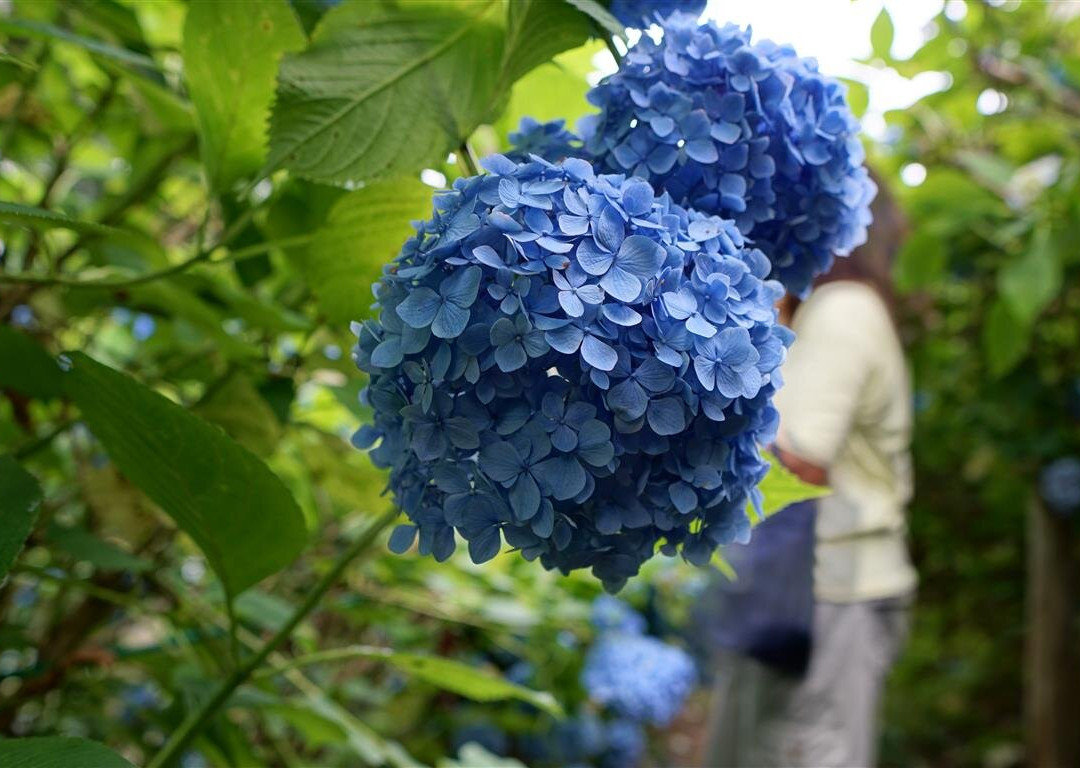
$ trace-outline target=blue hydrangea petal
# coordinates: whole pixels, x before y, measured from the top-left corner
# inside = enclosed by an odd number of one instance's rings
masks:
[[[614,368],[618,358],[615,349],[591,335],[586,335],[581,343],[581,355],[587,363],[602,371],[609,371]]]
[[[396,311],[399,317],[412,328],[422,328],[430,326],[443,302],[442,297],[430,288],[422,287],[413,292],[397,306]]]

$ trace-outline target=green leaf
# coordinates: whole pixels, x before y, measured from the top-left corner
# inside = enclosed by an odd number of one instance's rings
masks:
[[[118,234],[118,230],[92,222],[74,219],[60,213],[39,208],[15,203],[0,201],[0,222],[6,222],[39,230],[58,229],[66,229],[95,234]]]
[[[78,353],[71,353],[65,389],[82,411],[82,417],[123,474],[158,504],[201,548],[231,597],[292,562],[302,549],[306,536],[302,513],[283,483],[259,459],[213,426],[131,378]]]
[[[890,14],[883,7],[872,25],[870,35],[873,54],[887,62],[891,61],[891,53],[894,37],[894,26]]]
[[[894,265],[893,274],[896,287],[900,292],[908,292],[933,286],[939,283],[943,276],[948,263],[948,259],[944,241],[940,236],[928,229],[921,229],[906,241],[900,252]]]
[[[505,88],[535,68],[562,52],[581,45],[588,39],[592,25],[589,17],[564,0],[519,0],[508,5],[507,36],[502,65],[503,84]]]
[[[343,324],[365,316],[372,301],[370,287],[381,273],[382,265],[394,258],[407,238],[413,234],[410,221],[429,218],[432,208],[432,189],[416,179],[396,179],[372,183],[341,198],[334,204],[325,223],[306,252],[292,258],[315,293],[322,311],[331,323]]]
[[[25,334],[8,325],[0,325],[0,359],[3,363],[0,367],[0,389],[9,388],[28,396],[49,399],[58,396],[62,391],[61,371],[56,362],[39,344]]]
[[[374,656],[383,658],[389,663],[404,672],[435,686],[472,700],[483,702],[510,700],[523,701],[557,717],[564,715],[562,709],[550,693],[537,691],[518,685],[480,669],[453,660],[431,656],[384,651]]]
[[[212,189],[219,191],[229,188],[235,181],[259,170],[265,161],[267,142],[266,127],[274,94],[275,79],[280,58],[284,53],[302,49],[307,39],[286,0],[262,0],[241,3],[201,0],[190,5],[184,29],[183,52],[186,82],[199,119],[202,155]]]
[[[603,29],[613,36],[622,38],[626,32],[624,25],[613,16],[608,9],[595,0],[565,0],[589,16]]]
[[[80,527],[72,527],[53,525],[48,530],[47,539],[52,546],[70,555],[77,561],[85,561],[102,570],[140,572],[148,571],[154,566],[147,560],[135,556]]]
[[[550,693],[533,690],[506,680],[485,670],[443,657],[397,652],[389,648],[357,645],[315,653],[293,659],[292,667],[355,658],[378,659],[412,676],[437,687],[475,701],[485,702],[515,700],[528,703],[557,717],[563,717],[563,709]],[[282,668],[265,670],[263,676],[279,674]]]
[[[865,113],[868,106],[869,98],[869,89],[867,85],[861,81],[845,78],[839,78],[844,84],[847,90],[846,99],[849,106],[855,116],[861,118]]]
[[[222,427],[230,436],[257,455],[268,456],[273,453],[281,436],[281,425],[270,406],[255,387],[250,378],[240,373],[232,373],[218,386],[212,389],[192,411],[203,418]]]
[[[7,768],[73,768],[77,766],[84,768],[133,768],[132,764],[101,744],[81,738],[63,737],[38,737],[40,738],[8,739],[0,741],[0,764]]]
[[[0,520],[4,521],[0,529],[0,581],[4,577],[15,560],[33,526],[42,497],[42,491],[36,479],[28,473],[10,456],[0,455]]]
[[[748,514],[752,522],[759,522],[786,507],[794,503],[828,495],[832,492],[830,488],[805,482],[783,466],[775,456],[769,455],[771,466],[765,477],[758,487],[765,497],[762,507],[763,516],[760,520],[752,506],[748,503]]]
[[[0,30],[16,36],[27,36],[64,41],[79,46],[91,53],[100,55],[128,65],[151,70],[159,70],[158,64],[152,58],[93,38],[87,37],[53,25],[35,20],[21,19],[0,19]]]
[[[1043,227],[1037,231],[1027,251],[1001,268],[997,275],[997,286],[1000,295],[1012,315],[1024,324],[1031,324],[1060,293],[1063,281],[1062,266],[1053,246],[1048,228]]]
[[[992,304],[982,328],[982,342],[990,372],[995,377],[1001,377],[1013,369],[1025,356],[1030,345],[1032,325],[1022,322],[1014,316],[1003,299],[999,298]]]
[[[492,63],[502,59],[504,35],[499,1],[417,0],[413,2],[355,3],[338,6],[323,18],[309,47],[301,53],[286,55],[281,66],[277,96],[271,119],[269,167],[284,167],[303,177],[334,183],[366,180],[417,171],[440,163],[486,118],[497,97],[500,69]]]
[[[595,69],[591,61],[596,54],[607,49],[602,42],[593,41],[585,45],[557,56],[550,62],[541,65],[523,77],[514,84],[508,104],[495,126],[501,139],[505,139],[507,133],[517,130],[522,117],[529,116],[543,122],[562,118],[571,129],[579,118],[594,110],[585,97],[590,87],[586,76]]]

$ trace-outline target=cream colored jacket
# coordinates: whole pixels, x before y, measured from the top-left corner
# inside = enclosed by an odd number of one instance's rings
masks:
[[[906,547],[905,507],[912,490],[910,450],[912,416],[910,382],[900,343],[884,303],[874,290],[862,283],[843,281],[819,286],[797,310],[791,323],[797,336],[782,370],[784,385],[774,400],[781,419],[777,442],[781,448],[827,469],[832,494],[820,500],[816,529],[815,594],[821,600],[839,603],[902,596],[915,589],[917,578]]]

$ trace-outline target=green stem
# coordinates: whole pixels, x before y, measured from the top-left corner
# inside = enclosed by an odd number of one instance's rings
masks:
[[[615,44],[613,38],[609,35],[604,34],[603,37],[605,44],[612,55],[617,65],[621,64],[622,60],[622,55]]]
[[[283,674],[288,671],[316,664],[339,661],[356,658],[377,659],[384,659],[393,655],[393,650],[389,648],[361,645],[351,645],[344,647],[329,649],[291,658],[286,663],[262,670],[254,675],[254,679],[263,679]]]
[[[216,264],[240,260],[264,253],[275,248],[286,248],[309,243],[315,237],[309,234],[255,244],[231,251],[224,257],[217,259],[210,258],[217,248],[199,252],[185,260],[165,268],[127,278],[87,280],[59,275],[0,274],[0,285],[5,283],[40,286],[59,286],[71,288],[114,289],[129,288],[168,277],[188,270],[194,266],[204,262]]]
[[[480,175],[480,171],[478,162],[472,150],[467,141],[463,141],[457,151],[458,160],[470,176],[475,176]]]
[[[256,653],[235,669],[213,696],[188,716],[163,747],[148,764],[146,768],[162,768],[172,763],[226,702],[240,685],[247,681],[272,653],[290,637],[293,631],[314,609],[325,594],[338,580],[350,564],[372,544],[375,539],[397,516],[397,511],[384,514],[349,546],[330,569],[311,590],[286,622]]]

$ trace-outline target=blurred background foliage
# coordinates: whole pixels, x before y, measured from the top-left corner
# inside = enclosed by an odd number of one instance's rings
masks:
[[[242,657],[281,627],[340,554],[390,508],[382,476],[347,439],[365,411],[356,398],[363,382],[349,360],[349,322],[368,311],[371,283],[430,205],[431,190],[468,171],[469,159],[456,150],[422,172],[346,189],[266,167],[266,134],[278,57],[303,47],[328,5],[318,0],[261,4],[251,18],[178,2],[32,1],[0,4],[0,390],[0,453],[14,454],[42,485],[41,513],[0,592],[0,730],[5,736],[70,735],[104,742],[134,762],[145,763]],[[908,212],[911,236],[897,263],[898,310],[916,381],[916,496],[911,512],[912,540],[922,580],[911,643],[890,684],[882,761],[886,764],[1003,768],[1025,762],[1022,702],[1032,519],[1062,543],[1059,560],[1076,564],[1076,521],[1045,512],[1036,490],[1044,466],[1080,451],[1080,17],[1053,3],[970,3],[961,18],[939,15],[924,47],[908,60],[893,59],[888,14],[874,24],[872,63],[909,77],[925,71],[947,72],[947,88],[887,117],[885,137],[868,146],[873,161]],[[591,710],[578,681],[582,652],[593,636],[586,617],[599,586],[588,576],[559,577],[509,555],[477,567],[460,555],[442,567],[427,558],[390,556],[380,541],[292,635],[289,657],[275,654],[183,756],[183,765],[435,764],[471,739],[498,751],[506,733],[555,739],[557,704],[573,717]],[[269,466],[294,498],[307,538],[292,533],[280,558],[305,552],[285,570],[247,568],[296,521],[292,507],[259,506],[250,539],[210,563],[197,525],[177,525],[168,484],[155,494],[134,483],[140,449],[165,458],[182,417],[157,403],[157,443],[127,446],[128,465],[77,419],[130,420],[122,402],[68,395],[44,352],[77,351],[129,375],[222,430]],[[588,79],[608,53],[591,18],[567,16],[538,67],[490,82],[465,136],[478,155],[499,150],[522,116],[575,119],[587,110]],[[653,563],[625,592],[657,634],[678,634],[707,574],[666,561]],[[653,736],[649,762],[669,765],[691,754],[693,723]],[[240,60],[251,62],[250,101],[226,98]],[[471,666],[426,672],[406,658],[387,659],[387,649]],[[1073,631],[1078,619],[1066,569],[1059,574]],[[491,755],[463,750],[458,764],[490,765]],[[851,83],[852,104],[865,105],[865,87]],[[122,381],[104,377],[100,392],[121,392]],[[228,601],[222,579],[235,578],[237,600]]]

